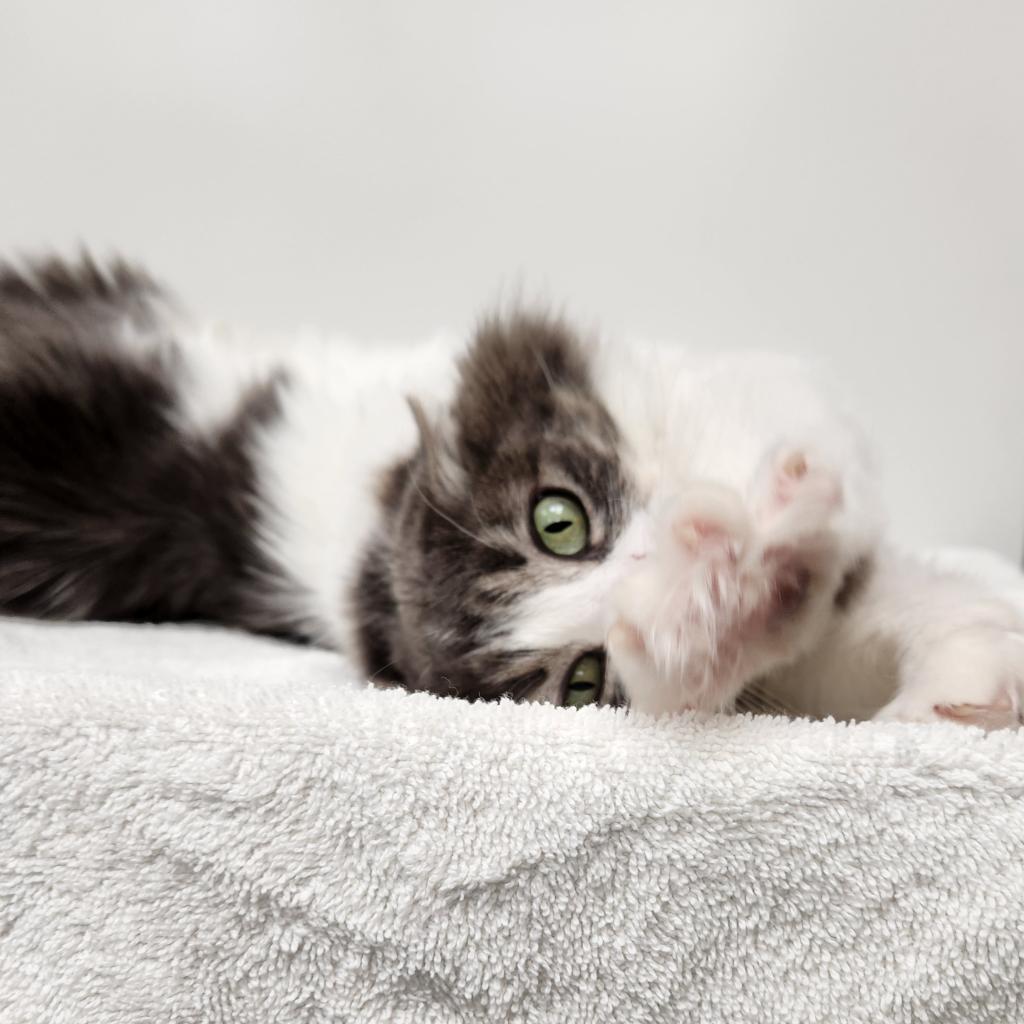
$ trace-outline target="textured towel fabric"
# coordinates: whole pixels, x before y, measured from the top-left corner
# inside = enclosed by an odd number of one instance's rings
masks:
[[[644,720],[608,709],[565,710],[538,706],[481,706],[358,687],[334,655],[200,628],[0,623],[0,1022],[130,1024],[146,1022],[690,1022],[1015,1022],[1024,1020],[1024,734],[983,734],[950,726],[857,726],[744,718]]]

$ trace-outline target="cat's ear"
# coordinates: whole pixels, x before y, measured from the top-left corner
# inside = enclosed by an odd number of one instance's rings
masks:
[[[421,400],[413,396],[406,396],[406,400],[415,421],[419,437],[419,454],[427,481],[436,493],[448,493],[458,490],[465,483],[465,474],[458,460],[453,436],[454,432],[447,412],[430,415]]]
[[[488,461],[500,442],[514,433],[542,431],[557,414],[559,403],[566,394],[591,392],[588,361],[583,344],[561,320],[541,314],[518,313],[509,317],[484,319],[459,366],[459,386],[452,410],[460,458],[468,465]]]

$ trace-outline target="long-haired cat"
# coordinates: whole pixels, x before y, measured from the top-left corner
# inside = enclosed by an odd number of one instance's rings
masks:
[[[146,274],[118,262],[102,267],[85,258],[74,264],[51,261],[0,271],[0,611],[46,617],[162,620],[201,619],[339,647],[374,680],[470,698],[538,699],[562,704],[625,703],[649,713],[755,705],[820,715],[971,722],[993,728],[1018,723],[1024,682],[1024,625],[1019,609],[985,585],[896,554],[883,544],[877,487],[862,436],[797,361],[761,356],[695,357],[671,347],[613,345],[583,338],[557,318],[522,313],[486,320],[464,348],[440,343],[398,350],[303,342],[275,349],[196,326]]]

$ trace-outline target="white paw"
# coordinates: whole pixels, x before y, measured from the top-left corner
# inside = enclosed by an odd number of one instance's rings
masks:
[[[958,629],[928,645],[926,653],[910,661],[905,671],[900,693],[874,716],[875,720],[925,723],[946,721],[990,730],[1019,727],[1024,703],[1024,635],[1007,629],[985,625]]]
[[[838,544],[832,528],[833,514],[843,501],[838,476],[800,450],[786,450],[766,460],[767,472],[751,497],[710,481],[686,486],[662,517],[653,554],[620,584],[616,601],[618,618],[606,641],[610,659],[620,672],[631,705],[652,713],[695,707],[708,710],[726,710],[748,681],[797,656],[821,626],[839,581]]]
[[[842,486],[837,474],[821,460],[802,448],[784,448],[771,458],[768,465],[767,480],[762,486],[757,512],[759,522],[771,532],[795,535],[801,535],[826,529],[831,514],[842,505]]]

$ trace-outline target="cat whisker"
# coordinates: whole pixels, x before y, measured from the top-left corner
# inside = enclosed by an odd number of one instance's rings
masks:
[[[552,391],[556,390],[556,383],[545,360],[543,354],[539,351],[535,351],[535,357],[536,361],[549,387]]]
[[[765,690],[763,683],[753,683],[741,695],[738,701],[738,709],[755,713],[779,715],[792,718],[799,717],[795,711],[780,700]]]
[[[476,521],[481,527],[485,526],[484,520],[479,511],[478,505],[474,494],[469,495],[470,506]]]
[[[378,668],[369,678],[367,682],[374,683],[379,675],[397,664],[397,661],[392,661]]]
[[[466,536],[482,546],[486,547],[490,550],[500,552],[499,548],[489,543],[463,526],[432,503],[424,493],[417,482],[413,481],[413,485],[417,493],[424,503],[428,508]]]

